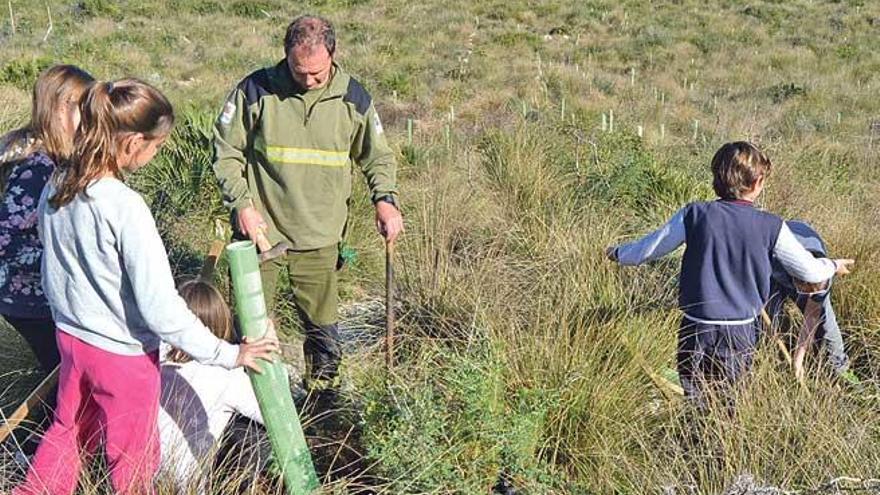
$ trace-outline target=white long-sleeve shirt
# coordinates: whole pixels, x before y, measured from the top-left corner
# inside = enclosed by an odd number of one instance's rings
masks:
[[[214,336],[189,309],[177,292],[165,250],[151,213],[141,196],[120,181],[112,178],[102,178],[88,187],[86,195],[80,194],[67,205],[55,210],[47,202],[56,190],[51,183],[45,187],[38,208],[40,236],[44,246],[42,265],[42,282],[57,328],[103,350],[122,355],[139,355],[154,351],[163,339],[199,361],[234,368],[239,348]]]
[[[161,367],[162,389],[158,421],[161,443],[161,468],[164,473],[173,477],[181,494],[194,488],[201,492],[203,487],[197,482],[202,478],[202,466],[210,467],[217,442],[228,425],[233,413],[238,413],[262,424],[263,420],[250,380],[242,368],[229,370],[192,361],[184,364],[165,362]]]
[[[634,266],[658,259],[672,252],[684,243],[686,239],[684,220],[684,209],[681,209],[663,226],[639,240],[619,246],[615,249],[616,259],[623,265]],[[774,256],[792,277],[810,283],[820,283],[832,278],[836,271],[836,265],[832,260],[825,258],[816,258],[799,243],[787,225],[783,221],[773,252]]]

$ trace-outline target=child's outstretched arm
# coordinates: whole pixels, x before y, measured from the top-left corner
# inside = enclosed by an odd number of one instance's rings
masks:
[[[123,219],[116,233],[116,248],[121,256],[134,298],[132,311],[137,311],[150,330],[175,347],[185,352],[198,362],[223,366],[230,369],[236,367],[239,355],[239,347],[215,337],[190,310],[177,292],[164,247],[153,218],[147,206],[139,195],[133,194],[128,202],[132,205],[121,215]]]
[[[806,250],[796,238],[787,225],[783,223],[774,248],[774,255],[779,261],[783,267],[793,278],[814,284],[823,282],[830,279],[836,274],[843,275],[849,273],[849,267],[854,264],[854,260],[848,259],[839,259],[833,260],[826,258],[816,258]]]
[[[683,209],[677,212],[669,221],[660,228],[637,241],[614,247],[610,247],[605,251],[610,260],[616,261],[623,265],[631,266],[638,265],[660,258],[673,251],[685,242],[684,213]]]

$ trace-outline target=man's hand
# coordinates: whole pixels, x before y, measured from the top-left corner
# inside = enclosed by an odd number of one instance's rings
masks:
[[[837,268],[835,274],[838,275],[845,275],[850,273],[850,269],[854,264],[856,260],[850,259],[835,259],[834,262]]]
[[[237,214],[238,224],[240,231],[254,242],[260,244],[260,237],[266,235],[267,225],[259,211],[254,206],[248,206],[238,210]]]
[[[376,215],[376,224],[378,232],[389,242],[393,242],[404,229],[402,216],[398,209],[393,205],[384,201],[379,201],[375,203]]]

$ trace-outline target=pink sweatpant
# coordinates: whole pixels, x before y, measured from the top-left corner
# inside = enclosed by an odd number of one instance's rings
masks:
[[[104,441],[111,482],[116,493],[136,495],[153,494],[152,482],[159,465],[159,441],[157,423],[160,383],[157,352],[139,356],[124,356],[105,351],[58,330],[56,337],[61,358],[57,407],[53,422],[40,443],[25,482],[13,491],[13,495],[70,495],[74,493],[80,476],[83,451],[93,454],[100,441]]]

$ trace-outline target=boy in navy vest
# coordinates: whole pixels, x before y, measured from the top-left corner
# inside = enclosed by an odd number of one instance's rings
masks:
[[[756,209],[752,203],[761,193],[772,166],[770,160],[752,144],[745,142],[723,144],[712,159],[713,187],[719,199],[715,201],[690,203],[680,210],[661,228],[638,241],[607,249],[608,257],[624,265],[639,265],[659,258],[686,244],[681,266],[679,304],[683,313],[678,336],[677,367],[686,396],[699,406],[705,406],[705,383],[726,387],[734,385],[750,368],[758,334],[757,318],[770,295],[772,264],[775,259],[794,278],[809,283],[823,283],[837,274],[845,274],[853,261],[815,258],[798,242],[790,230],[778,216]]]
[[[800,381],[804,375],[803,364],[807,348],[814,344],[822,344],[827,354],[831,366],[838,377],[851,384],[857,385],[861,382],[849,368],[849,359],[845,350],[842,336],[831,301],[830,292],[830,283],[808,284],[792,278],[784,269],[779,262],[774,260],[771,284],[771,297],[768,307],[769,317],[774,321],[781,316],[785,300],[792,300],[804,315],[804,324],[799,336],[793,360],[796,376]],[[815,257],[827,257],[827,250],[824,242],[820,236],[809,224],[799,221],[787,221],[786,224],[800,244]]]

